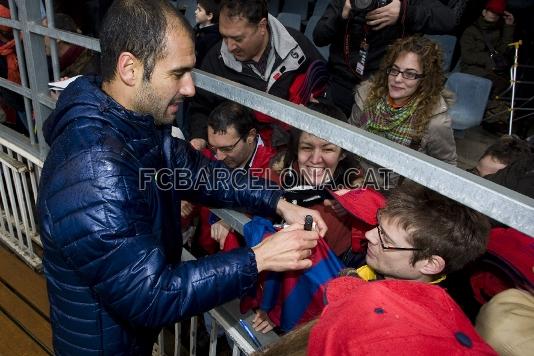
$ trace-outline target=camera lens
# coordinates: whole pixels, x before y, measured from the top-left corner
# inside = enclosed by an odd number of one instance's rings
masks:
[[[365,10],[369,8],[372,5],[373,1],[374,0],[353,0],[352,3],[353,9],[356,10]]]

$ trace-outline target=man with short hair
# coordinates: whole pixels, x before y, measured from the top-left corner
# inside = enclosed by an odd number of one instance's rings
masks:
[[[223,162],[232,169],[242,169],[248,171],[254,176],[259,176],[270,180],[270,163],[276,152],[272,147],[265,145],[256,128],[256,123],[251,109],[234,102],[226,101],[213,110],[208,119],[208,148],[216,159]],[[199,244],[206,252],[213,253],[219,249],[230,250],[239,246],[239,240],[228,224],[221,220],[213,222],[213,218],[209,218],[211,214],[207,208],[201,208],[201,223],[199,237]],[[207,223],[212,220],[212,224]]]
[[[223,39],[221,43],[208,52],[202,63],[201,69],[205,71],[240,83],[285,99],[289,98],[289,89],[298,74],[305,73],[310,63],[323,59],[315,47],[302,33],[290,28],[286,28],[274,17],[268,14],[266,0],[223,0],[220,7],[219,30]],[[223,98],[199,89],[188,111],[191,128],[191,144],[198,149],[203,149],[206,145],[207,120],[211,109],[215,107],[221,102]]]
[[[231,168],[242,168],[247,170],[250,168],[261,168],[265,169],[269,167],[269,162],[275,152],[273,148],[265,145],[256,128],[256,123],[253,112],[248,108],[234,102],[228,101],[219,105],[210,115],[208,119],[208,148],[216,159],[221,161]]]
[[[459,203],[425,187],[411,182],[406,182],[395,190],[385,203],[377,204],[375,199],[364,198],[374,202],[374,208],[377,212],[376,219],[368,217],[366,222],[377,227],[366,232],[365,237],[367,244],[366,265],[348,274],[355,274],[366,280],[389,278],[416,280],[433,283],[441,282],[448,273],[459,270],[485,252],[489,235],[490,226],[487,217]],[[362,212],[355,208],[355,200],[362,201],[362,194],[357,191],[351,191],[337,198],[350,213],[361,218]],[[368,191],[368,195],[374,195],[379,193]],[[376,208],[385,204],[384,208]]]
[[[504,135],[498,139],[498,141],[488,147],[479,160],[476,166],[473,170],[473,173],[480,175],[482,177],[496,173],[511,164],[519,160],[532,157],[532,153],[528,143],[515,135]]]
[[[222,207],[243,207],[256,213],[281,213],[288,221],[304,223],[305,215],[313,215],[322,236],[327,228],[317,212],[299,209],[284,201],[279,190],[251,189],[246,176],[238,180],[239,190],[228,184],[223,190],[217,178],[219,172],[230,174],[222,163],[207,160],[185,142],[172,137],[170,126],[182,100],[195,94],[191,73],[195,63],[192,29],[166,0],[116,0],[110,8],[102,26],[101,41],[102,79],[81,77],[68,86],[60,97],[55,110],[44,124],[44,137],[51,148],[41,174],[38,209],[44,253],[43,263],[47,281],[55,353],[59,355],[149,355],[161,327],[186,317],[199,314],[246,293],[255,285],[262,270],[296,270],[309,267],[311,251],[319,237],[317,232],[304,231],[296,224],[251,249],[243,248],[195,261],[181,262],[182,240],[179,220],[181,199],[193,199],[200,204]],[[209,182],[192,188],[199,177],[208,178]],[[189,173],[191,180],[183,179],[180,173]]]

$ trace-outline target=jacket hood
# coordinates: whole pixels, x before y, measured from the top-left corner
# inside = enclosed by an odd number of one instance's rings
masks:
[[[104,125],[108,125],[114,127],[119,123],[118,129],[132,133],[146,134],[146,130],[156,129],[153,117],[149,115],[142,115],[129,111],[100,89],[101,85],[101,79],[97,77],[87,76],[82,76],[69,85],[61,94],[56,104],[56,108],[45,121],[43,125],[43,134],[46,142],[50,147],[56,138],[62,133],[64,129],[76,120],[82,119],[98,120]],[[102,112],[108,112],[113,115],[103,115]],[[139,130],[140,125],[143,130]]]

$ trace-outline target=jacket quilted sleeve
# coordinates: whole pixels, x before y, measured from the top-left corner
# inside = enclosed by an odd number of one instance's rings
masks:
[[[249,249],[239,249],[234,252],[207,257],[202,260],[169,265],[162,247],[161,222],[153,220],[165,206],[161,201],[161,195],[154,186],[144,190],[138,189],[138,169],[133,160],[126,160],[121,153],[103,149],[91,149],[82,152],[56,167],[54,174],[55,179],[47,181],[50,177],[43,177],[46,187],[42,193],[40,204],[43,234],[49,255],[48,266],[55,269],[63,268],[76,271],[78,279],[91,288],[93,295],[110,314],[126,323],[144,327],[158,327],[210,309],[215,306],[237,297],[253,286],[257,277],[257,269],[253,252]],[[54,273],[58,279],[61,273]]]
[[[233,208],[237,207],[246,208],[247,213],[266,215],[274,215],[276,211],[276,206],[282,194],[280,188],[269,181],[262,178],[249,176],[244,170],[238,170],[230,171],[222,162],[208,159],[182,140],[173,140],[173,152],[171,156],[175,159],[172,163],[184,177],[188,177],[185,185],[181,187],[184,198],[197,204],[215,207]]]

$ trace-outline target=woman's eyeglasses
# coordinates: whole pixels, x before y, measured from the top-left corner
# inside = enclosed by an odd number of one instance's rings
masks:
[[[397,68],[393,67],[390,67],[386,69],[386,73],[391,76],[395,77],[399,74],[401,74],[404,79],[412,80],[419,79],[424,77],[424,75],[418,73],[413,70],[410,70],[402,71]]]

